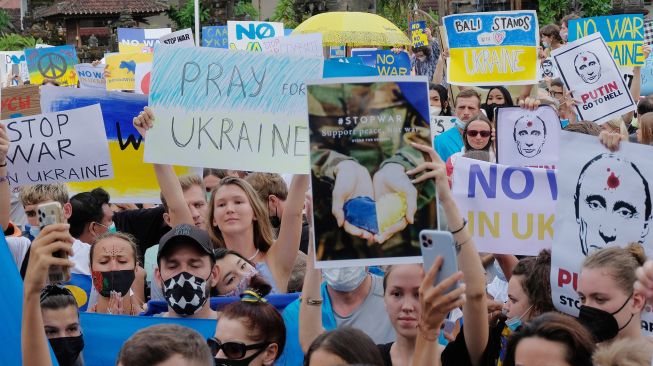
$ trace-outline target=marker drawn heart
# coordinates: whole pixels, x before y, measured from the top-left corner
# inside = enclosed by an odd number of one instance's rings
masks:
[[[502,44],[503,40],[504,40],[506,35],[504,31],[499,31],[501,32],[494,32],[493,35],[497,45],[498,45]]]

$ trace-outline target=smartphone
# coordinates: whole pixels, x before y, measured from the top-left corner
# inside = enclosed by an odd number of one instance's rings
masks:
[[[422,253],[424,269],[425,273],[429,271],[438,256],[442,256],[443,262],[433,284],[435,286],[458,271],[457,258],[454,239],[452,234],[448,231],[430,230],[422,230],[420,233],[421,253]],[[444,291],[448,293],[454,290],[460,285],[457,281],[456,283]]]
[[[37,207],[37,212],[39,223],[41,230],[48,225],[65,223],[65,220],[62,207],[59,202],[51,202],[49,203],[42,204]],[[49,267],[49,280],[51,284],[62,283],[70,281],[70,275],[69,268],[57,265]],[[54,257],[63,258],[68,258],[67,252],[60,250],[52,254]]]

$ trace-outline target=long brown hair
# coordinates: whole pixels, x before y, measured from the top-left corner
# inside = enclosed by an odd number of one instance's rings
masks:
[[[215,247],[220,248],[226,247],[222,234],[218,226],[213,224],[213,219],[215,212],[215,201],[217,193],[221,187],[228,185],[233,185],[238,187],[244,191],[252,208],[255,219],[252,223],[254,227],[254,247],[262,252],[267,252],[274,242],[274,233],[269,218],[267,209],[252,186],[246,180],[232,176],[221,179],[217,187],[212,191],[209,203],[208,221],[210,225],[209,234]]]

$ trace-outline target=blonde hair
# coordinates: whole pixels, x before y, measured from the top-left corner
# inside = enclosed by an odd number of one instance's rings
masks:
[[[638,118],[639,129],[641,132],[641,143],[649,145],[653,142],[653,112],[649,112],[644,114]]]
[[[627,294],[631,294],[634,290],[634,284],[636,280],[635,270],[645,263],[646,257],[643,246],[638,243],[630,243],[625,248],[617,247],[610,247],[599,250],[589,255],[585,260],[582,267],[590,269],[604,268],[609,269],[610,274],[619,287]]]
[[[194,186],[199,186],[204,193],[205,191],[205,186],[203,180],[200,176],[193,174],[189,174],[187,175],[183,175],[178,178],[183,192],[185,192]],[[161,192],[160,196],[163,208],[164,208],[164,212],[168,213],[168,207],[167,202],[165,198]]]
[[[275,239],[273,230],[269,219],[267,207],[263,203],[254,189],[248,182],[243,179],[229,176],[220,180],[218,186],[212,191],[209,206],[208,221],[211,225],[208,231],[215,247],[220,248],[227,248],[223,236],[218,226],[212,224],[215,211],[215,202],[217,193],[221,187],[228,185],[233,185],[238,187],[244,191],[253,210],[255,220],[252,223],[254,231],[254,247],[262,252],[267,252],[274,243]]]
[[[257,173],[250,173],[245,179],[258,193],[259,197],[263,203],[267,202],[269,196],[273,195],[284,201],[287,199],[288,192],[288,188],[281,175],[274,173]]]
[[[650,366],[653,356],[653,348],[648,340],[644,338],[629,338],[617,340],[607,346],[597,349],[592,358],[594,365],[601,366]]]
[[[623,137],[628,137],[628,130],[623,119],[621,117],[617,117],[610,120],[604,124],[604,126],[609,127],[612,131],[620,133]]]
[[[69,196],[67,188],[64,184],[60,183],[54,184],[39,184],[28,186],[22,186],[19,194],[19,198],[23,206],[34,205],[50,200],[53,200],[60,203],[62,206],[69,202]]]

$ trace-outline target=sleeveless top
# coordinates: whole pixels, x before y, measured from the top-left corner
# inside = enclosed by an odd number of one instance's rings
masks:
[[[274,278],[266,262],[258,262],[255,266],[256,270],[258,271],[260,276],[264,278],[267,283],[272,287],[270,294],[276,294],[280,293],[276,285],[275,279]]]

